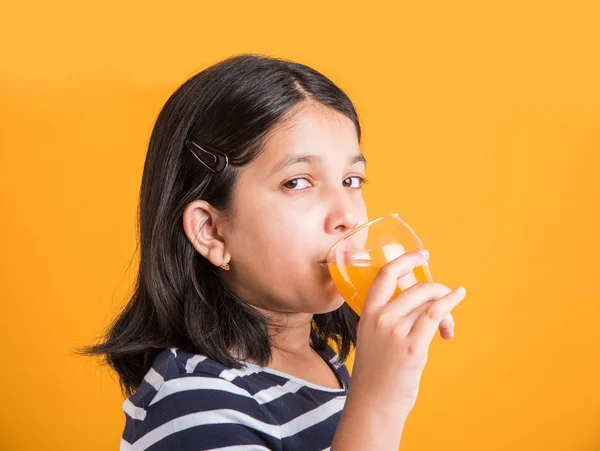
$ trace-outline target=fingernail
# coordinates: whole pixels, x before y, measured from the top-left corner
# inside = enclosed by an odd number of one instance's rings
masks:
[[[427,258],[431,255],[430,254],[427,250],[421,250],[420,252],[419,250],[419,255],[425,258]]]
[[[455,291],[457,294],[462,295],[466,294],[466,290],[463,286],[459,286]]]

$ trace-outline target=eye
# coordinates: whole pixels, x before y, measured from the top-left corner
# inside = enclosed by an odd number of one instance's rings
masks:
[[[298,191],[307,187],[308,186],[302,186],[303,184],[299,182],[303,181],[310,186],[310,182],[305,178],[295,178],[283,184],[283,188],[284,187],[289,190]]]
[[[344,180],[344,186],[347,186],[351,188],[358,189],[364,184],[368,182],[365,178],[358,176],[352,176]],[[350,181],[349,185],[348,186],[347,182]]]

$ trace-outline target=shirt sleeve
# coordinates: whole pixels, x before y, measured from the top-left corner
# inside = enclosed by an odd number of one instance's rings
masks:
[[[261,404],[245,390],[231,382],[210,374],[196,373],[189,376],[166,381],[160,388],[148,408],[134,438],[128,437],[130,441],[121,439],[120,451],[163,451],[172,450],[189,451],[216,450],[224,448],[228,450],[281,450],[280,428],[267,413]]]

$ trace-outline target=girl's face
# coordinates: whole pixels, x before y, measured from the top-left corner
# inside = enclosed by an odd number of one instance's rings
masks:
[[[224,226],[223,233],[224,245],[231,257],[231,270],[223,273],[228,284],[250,304],[273,311],[283,312],[326,313],[339,308],[344,301],[335,288],[323,261],[328,250],[339,237],[358,225],[368,221],[361,186],[365,173],[365,162],[360,150],[354,123],[342,114],[318,105],[303,106],[286,124],[276,130],[267,141],[264,152],[250,164],[242,169],[235,187],[233,205],[235,221]]]

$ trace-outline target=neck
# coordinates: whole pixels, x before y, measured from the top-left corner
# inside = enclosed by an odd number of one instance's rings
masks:
[[[273,361],[287,360],[288,358],[309,357],[314,353],[310,345],[311,322],[314,314],[302,313],[280,313],[253,306],[280,327],[275,331],[270,332],[270,339],[273,356]],[[231,355],[237,355],[233,351]]]
[[[314,315],[310,313],[290,312],[283,312],[269,309],[265,303],[259,308],[260,303],[256,302],[252,303],[249,302],[250,305],[268,318],[275,324],[280,327],[276,330],[270,331],[270,340],[274,353],[279,353],[291,355],[306,355],[311,353],[310,342],[311,322]],[[229,287],[236,287],[236,291],[240,297],[247,299],[253,299],[252,294],[247,292],[235,282],[235,271],[223,273],[223,277]]]
[[[276,317],[275,320],[284,327],[271,335],[271,344],[274,352],[287,355],[305,355],[311,352],[310,344],[311,322],[314,315],[305,313],[284,314],[284,317]]]
[[[310,351],[310,343],[309,343],[313,314],[308,313],[286,312],[279,312],[253,306],[258,310],[276,325],[270,333],[270,339],[272,348],[276,352],[287,354],[303,354]]]

